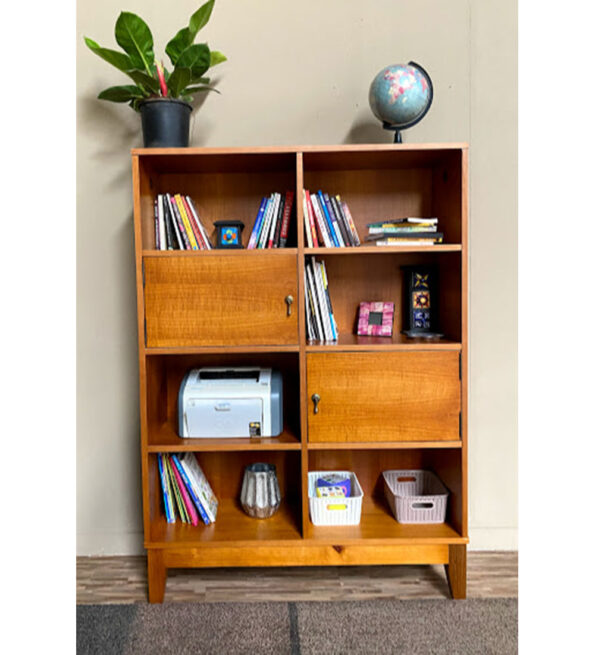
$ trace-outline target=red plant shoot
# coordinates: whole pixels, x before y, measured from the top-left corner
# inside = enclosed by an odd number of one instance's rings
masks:
[[[156,62],[157,73],[158,75],[161,91],[163,97],[167,97],[168,91],[164,75],[163,64]]]

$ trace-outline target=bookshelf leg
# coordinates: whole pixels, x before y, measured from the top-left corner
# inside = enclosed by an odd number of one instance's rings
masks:
[[[148,594],[150,603],[162,603],[164,599],[164,595],[167,575],[162,551],[153,549],[148,551],[147,556],[148,580]]]
[[[466,599],[466,571],[467,567],[466,556],[466,545],[449,545],[449,563],[445,566],[447,578],[451,594],[453,599]]]

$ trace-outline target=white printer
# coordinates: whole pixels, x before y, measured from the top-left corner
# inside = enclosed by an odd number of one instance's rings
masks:
[[[225,438],[240,437],[277,436],[283,431],[283,403],[282,380],[280,372],[267,368],[244,367],[234,368],[209,368],[191,369],[187,372],[180,386],[178,397],[178,435],[183,438],[207,438],[212,437]]]

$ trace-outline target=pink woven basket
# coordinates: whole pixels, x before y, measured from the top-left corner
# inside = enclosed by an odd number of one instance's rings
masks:
[[[422,470],[390,470],[383,473],[385,496],[397,521],[401,523],[414,524],[429,523],[443,523],[445,519],[448,494],[448,490],[437,476],[430,471]]]

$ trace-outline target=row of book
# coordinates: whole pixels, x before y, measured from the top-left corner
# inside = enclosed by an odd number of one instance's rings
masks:
[[[166,194],[158,194],[154,201],[155,234],[156,250],[211,250],[212,246],[192,199],[186,195],[164,193]]]
[[[176,523],[176,513],[183,523],[188,523],[197,526],[200,518],[206,525],[216,521],[218,502],[204,473],[198,462],[194,453],[190,452],[178,454],[157,453],[162,495],[167,523]]]
[[[286,245],[293,202],[295,193],[287,190],[284,194],[273,192],[269,197],[263,196],[248,244],[247,249],[274,248],[280,248]]]
[[[332,196],[319,190],[317,193],[304,190],[303,201],[304,224],[307,247],[339,247],[360,246],[360,240],[356,227],[346,202],[342,201],[339,195]]]
[[[438,218],[434,217],[428,218],[407,217],[400,219],[376,222],[367,224],[368,234],[364,241],[373,242],[378,246],[422,246],[438,244],[443,242],[443,233],[438,232]]]
[[[337,324],[333,312],[329,291],[328,278],[324,261],[317,262],[313,256],[305,265],[306,313],[307,336],[309,340],[317,340],[325,342],[332,342],[337,340],[338,336]]]

